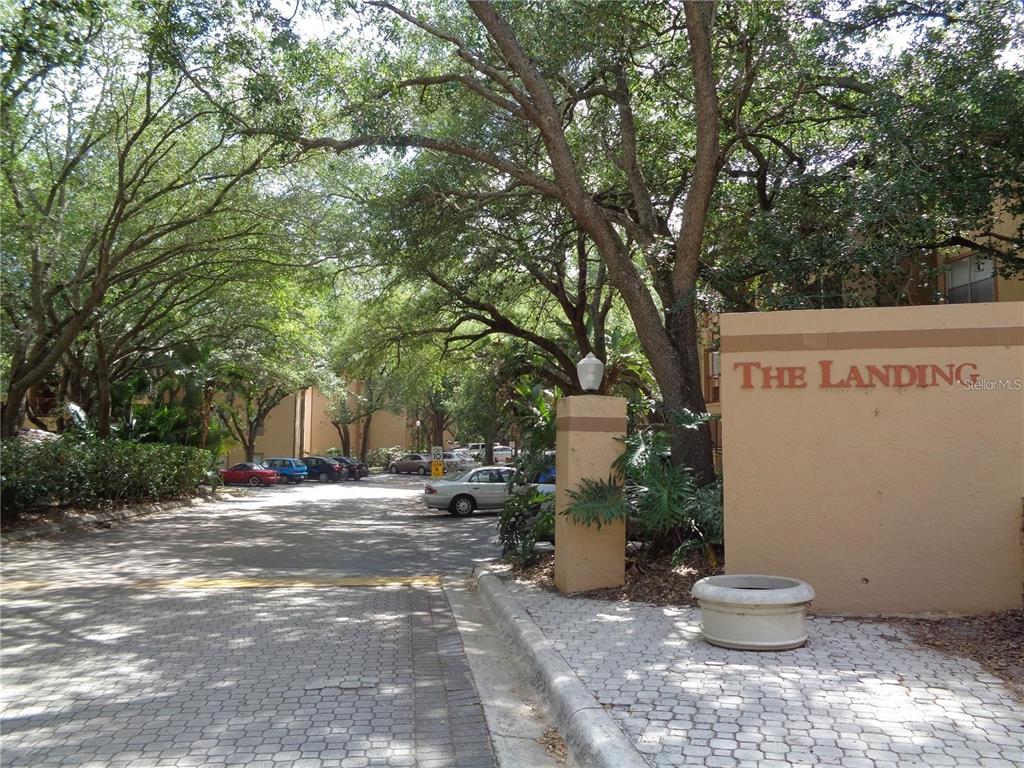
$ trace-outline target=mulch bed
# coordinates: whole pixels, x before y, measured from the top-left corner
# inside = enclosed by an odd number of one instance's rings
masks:
[[[1012,610],[975,617],[933,619],[882,619],[887,623],[903,631],[919,644],[952,655],[965,657],[976,661],[987,671],[1003,680],[1014,694],[1024,702],[1024,610]],[[571,598],[589,598],[613,601],[633,601],[659,605],[696,606],[690,594],[693,583],[703,577],[724,572],[721,567],[715,567],[698,554],[685,563],[673,567],[670,556],[641,564],[634,561],[628,563],[625,586],[575,594]],[[549,591],[556,591],[553,581],[554,554],[543,554],[528,568],[513,568],[513,577]]]
[[[689,593],[694,583],[702,577],[723,573],[722,568],[708,563],[700,554],[695,554],[686,562],[673,567],[670,555],[643,562],[632,560],[627,563],[625,583],[622,587],[596,590],[573,594],[572,598],[590,598],[614,601],[629,601],[650,603],[658,605],[695,606]],[[515,578],[532,583],[545,590],[556,591],[553,581],[553,571],[554,555],[549,553],[541,556],[528,568],[512,570]]]
[[[113,511],[119,508],[112,505],[93,509],[55,508],[24,511],[14,520],[4,520],[1,531],[6,534],[21,530],[34,528],[46,524],[61,524],[71,521],[80,521],[84,516]]]

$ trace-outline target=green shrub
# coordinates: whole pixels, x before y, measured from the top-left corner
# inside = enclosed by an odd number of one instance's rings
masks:
[[[367,455],[366,464],[370,467],[383,467],[386,469],[392,459],[403,453],[400,447],[396,446],[391,448],[376,448],[368,451]]]
[[[16,438],[2,443],[2,480],[0,484],[4,519],[10,519],[26,509],[49,506],[92,506],[170,498],[190,494],[205,477],[211,462],[211,453],[191,447],[153,443],[137,443],[119,440],[80,439],[63,435],[60,439],[44,442],[29,442]]]
[[[672,464],[669,458],[669,434],[646,427],[624,438],[625,451],[614,463],[612,476],[605,480],[586,480],[570,495],[572,500],[566,513],[577,523],[599,527],[612,521],[621,519],[626,521],[630,538],[652,546],[655,551],[671,548],[677,562],[693,550],[702,550],[711,562],[716,562],[716,551],[723,544],[722,478],[700,488],[689,469]],[[686,413],[676,416],[676,423],[686,428],[709,417]],[[624,483],[617,482],[616,476],[625,479]]]
[[[554,494],[535,492],[531,493],[521,490],[511,494],[503,506],[498,523],[498,538],[503,548],[502,554],[524,568],[532,563],[535,557],[536,541],[549,539],[554,531]],[[539,507],[540,512],[534,517],[534,510]]]

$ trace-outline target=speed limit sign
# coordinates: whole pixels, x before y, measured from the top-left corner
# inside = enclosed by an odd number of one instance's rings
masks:
[[[431,475],[435,478],[440,478],[444,476],[443,448],[438,446],[431,447]]]

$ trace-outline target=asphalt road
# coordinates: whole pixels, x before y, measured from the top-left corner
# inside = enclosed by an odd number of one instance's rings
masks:
[[[107,529],[6,546],[3,559],[3,685],[0,706],[4,766],[242,766],[306,768],[396,766],[427,768],[495,766],[494,749],[460,635],[439,577],[468,573],[476,563],[497,556],[495,514],[458,518],[428,510],[417,500],[423,480],[388,476],[354,482],[253,489],[240,499],[155,515]]]

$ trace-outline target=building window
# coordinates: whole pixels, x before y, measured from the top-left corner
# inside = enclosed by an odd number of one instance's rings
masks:
[[[718,402],[720,398],[720,354],[718,350],[708,351],[705,361],[705,402]]]
[[[994,263],[992,259],[974,256],[969,256],[950,263],[948,266],[946,299],[948,303],[969,303],[990,302],[995,300],[995,282]]]

